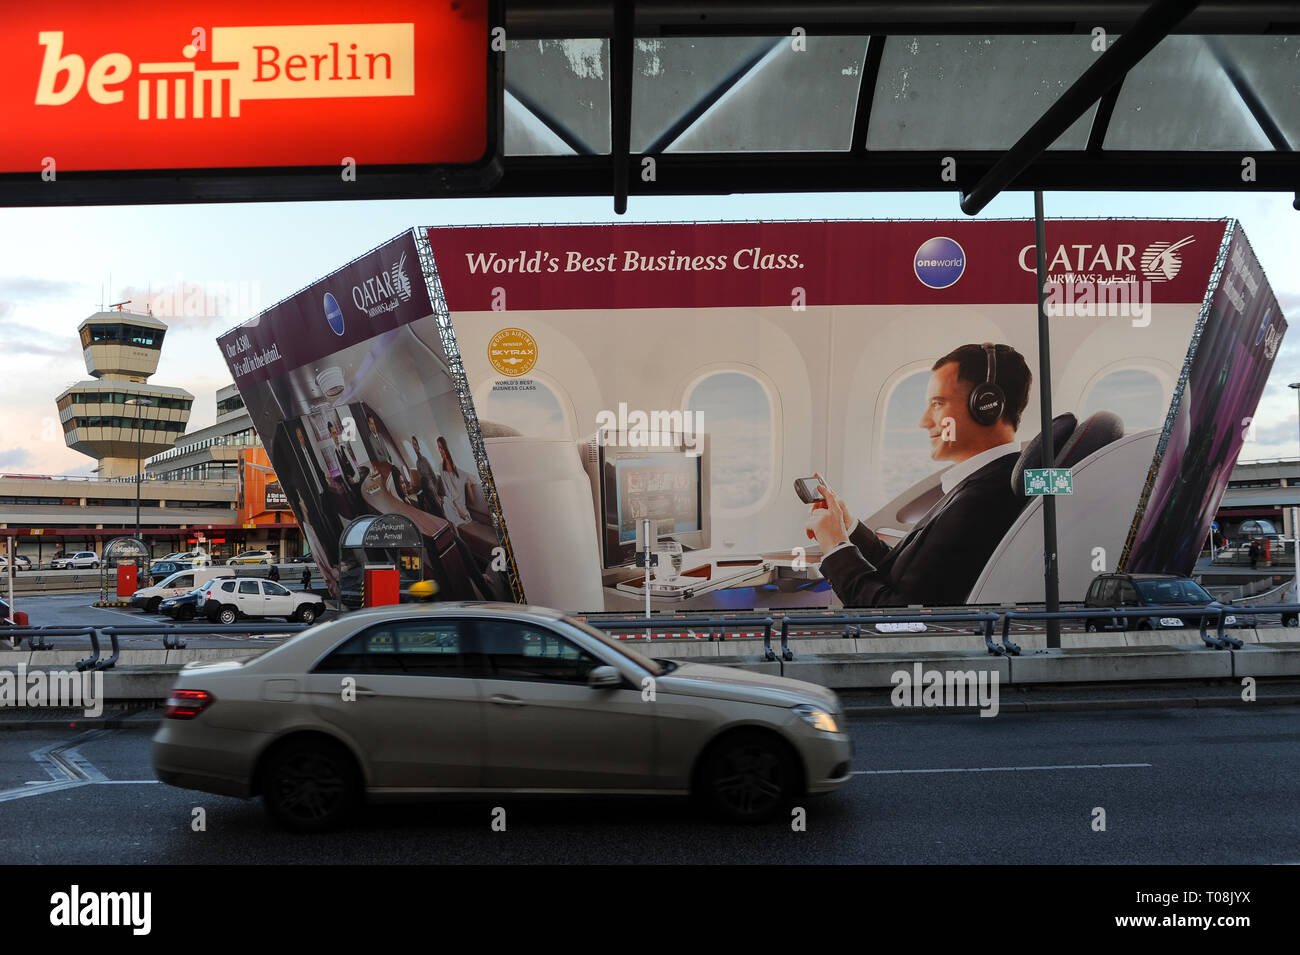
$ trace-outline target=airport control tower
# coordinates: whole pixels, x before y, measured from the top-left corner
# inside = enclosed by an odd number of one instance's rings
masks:
[[[183,389],[145,383],[156,370],[167,326],[152,316],[117,310],[96,312],[78,326],[88,373],[96,380],[79,382],[63,392],[56,400],[67,446],[99,460],[99,478],[108,479],[135,476],[138,461],[173,447],[175,439],[185,432],[194,396]]]

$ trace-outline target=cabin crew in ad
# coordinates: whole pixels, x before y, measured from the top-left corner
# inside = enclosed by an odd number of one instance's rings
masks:
[[[941,476],[943,496],[892,549],[852,515],[846,503],[823,483],[822,492],[829,506],[814,510],[807,526],[822,547],[821,571],[845,606],[963,605],[989,559],[1021,511],[1024,501],[1011,487],[1011,474],[1022,448],[1015,435],[1028,400],[1032,376],[1021,354],[1006,344],[964,344],[934,363],[919,426],[929,433],[932,459],[953,465]]]

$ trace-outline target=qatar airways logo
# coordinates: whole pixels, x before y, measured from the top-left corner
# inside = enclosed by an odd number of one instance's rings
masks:
[[[1070,273],[1076,281],[1114,279],[1115,273],[1139,276],[1150,282],[1157,283],[1172,281],[1180,272],[1183,264],[1180,251],[1195,241],[1194,236],[1188,235],[1176,241],[1161,241],[1152,243],[1138,256],[1136,245],[1127,243],[1105,244],[1079,243],[1058,245],[1049,257],[1048,273]],[[1024,272],[1036,272],[1035,245],[1022,246],[1018,258],[1019,266]]]
[[[354,305],[371,318],[395,309],[412,298],[412,289],[409,277],[404,267],[406,256],[404,252],[399,261],[390,267],[353,286],[351,292]]]
[[[137,120],[202,120],[240,117],[244,101],[414,95],[414,23],[373,23],[212,28],[210,50],[207,29],[195,28],[191,43],[179,49],[180,60],[160,49],[160,57],[137,62],[123,52],[65,51],[65,33],[57,30],[38,32],[36,40],[44,52],[33,101],[37,106],[60,107],[84,97],[99,105],[112,106],[134,99]]]

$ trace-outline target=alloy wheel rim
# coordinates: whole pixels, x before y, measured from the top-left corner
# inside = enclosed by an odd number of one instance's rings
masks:
[[[299,819],[316,821],[325,818],[335,810],[342,798],[344,790],[344,780],[337,767],[329,760],[322,757],[305,755],[295,757],[285,764],[277,781],[277,788],[281,809]]]
[[[777,754],[758,745],[734,749],[724,756],[721,763],[722,770],[714,782],[715,793],[727,807],[747,817],[762,813],[780,800],[784,793],[782,764]]]

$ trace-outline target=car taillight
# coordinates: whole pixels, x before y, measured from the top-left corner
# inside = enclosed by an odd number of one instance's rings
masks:
[[[214,702],[214,697],[206,691],[200,690],[174,689],[169,696],[165,713],[165,718],[178,719],[192,719],[196,717]]]

